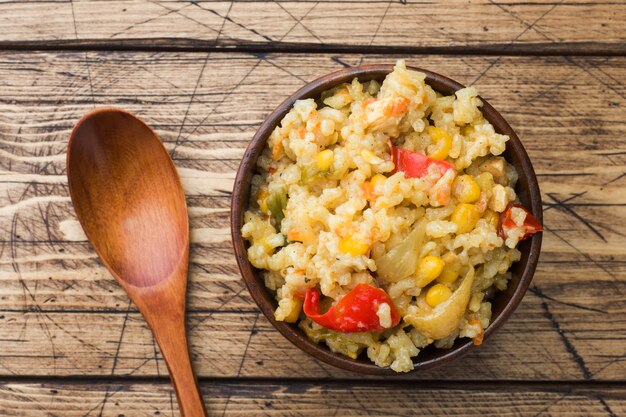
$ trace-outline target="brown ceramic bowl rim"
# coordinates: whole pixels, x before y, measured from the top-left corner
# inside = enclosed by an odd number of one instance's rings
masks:
[[[325,345],[312,342],[296,325],[274,320],[276,302],[271,291],[265,287],[263,279],[247,258],[246,244],[241,234],[244,212],[248,204],[251,178],[256,169],[256,162],[269,136],[298,99],[315,98],[322,92],[334,86],[357,78],[361,81],[376,79],[381,80],[394,69],[394,65],[367,65],[340,70],[317,79],[303,86],[277,107],[264,121],[252,139],[243,157],[235,179],[231,205],[231,231],[235,255],[241,274],[252,297],[266,317],[280,333],[299,348],[320,360],[340,368],[360,373],[376,375],[399,375],[388,367],[379,367],[367,359],[350,359],[340,354],[331,352]],[[525,181],[525,192],[518,196],[538,220],[542,223],[542,203],[536,176],[529,158],[518,137],[502,116],[483,98],[482,113],[499,133],[508,135],[507,152],[517,160],[513,164],[518,171],[520,179],[518,185]],[[521,277],[516,287],[507,289],[510,297],[500,312],[492,317],[492,321],[485,331],[484,340],[488,339],[511,315],[520,303],[531,281],[538,262],[542,238],[542,232],[519,244],[522,255]],[[414,372],[427,369],[449,362],[476,348],[471,339],[458,338],[453,348],[446,350],[438,349],[434,358],[421,359],[422,352],[414,358]],[[436,90],[445,94],[451,94],[465,86],[444,76],[417,67],[407,67],[426,74],[426,83]]]

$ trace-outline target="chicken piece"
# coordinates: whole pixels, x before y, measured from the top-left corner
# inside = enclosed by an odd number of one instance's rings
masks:
[[[398,129],[399,122],[402,118],[407,113],[410,101],[408,99],[400,97],[390,97],[382,99],[375,100],[367,104],[365,111],[367,126],[372,132],[377,131],[386,133],[391,136],[396,136],[399,134]]]
[[[479,166],[479,172],[488,172],[492,174],[495,183],[505,186],[509,185],[509,177],[508,172],[510,168],[508,164],[503,157],[493,157],[488,159]]]

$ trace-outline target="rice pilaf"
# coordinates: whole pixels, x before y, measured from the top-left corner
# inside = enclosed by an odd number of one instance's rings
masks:
[[[252,179],[251,202],[244,216],[243,237],[249,241],[248,257],[252,265],[262,271],[266,286],[276,294],[275,319],[297,324],[314,343],[324,342],[331,350],[355,358],[364,351],[374,364],[402,373],[413,369],[412,358],[428,345],[449,349],[457,337],[472,338],[478,345],[491,318],[491,297],[508,286],[510,265],[520,259],[517,242],[542,228],[527,210],[515,202],[516,170],[502,156],[509,136],[498,134],[480,111],[482,103],[475,88],[465,88],[445,97],[425,83],[425,74],[408,69],[401,59],[380,85],[377,81],[343,83],[321,94],[318,99],[298,100],[272,133],[257,163],[258,172]]]

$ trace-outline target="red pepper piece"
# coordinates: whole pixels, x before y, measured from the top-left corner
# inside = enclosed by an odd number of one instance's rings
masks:
[[[520,242],[538,232],[543,231],[543,227],[531,213],[525,207],[518,203],[510,203],[507,207],[504,212],[502,212],[499,219],[498,232],[499,236],[505,239],[508,237],[508,233],[511,229],[520,228],[525,232],[519,240]],[[526,212],[526,218],[521,226],[516,225],[511,215],[511,210],[513,207],[520,208]]]
[[[387,328],[380,325],[380,320],[376,313],[381,303],[386,303],[390,306],[392,323],[390,327],[396,326],[399,322],[400,318],[391,299],[385,291],[367,284],[358,284],[324,314],[319,314],[320,293],[314,289],[307,290],[303,306],[304,313],[315,322],[326,328],[346,333],[353,332],[379,331]]]
[[[423,154],[395,147],[390,143],[391,157],[395,167],[394,172],[403,172],[406,178],[421,178],[427,175],[430,166],[434,164],[438,167],[442,175],[449,169],[454,169],[454,166],[448,162],[443,160],[435,160]]]

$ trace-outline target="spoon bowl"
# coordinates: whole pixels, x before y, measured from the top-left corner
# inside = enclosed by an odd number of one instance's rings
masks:
[[[139,287],[151,287],[175,277],[174,270],[188,254],[189,232],[187,212],[183,191],[176,171],[165,149],[150,128],[128,113],[111,109],[103,109],[89,114],[78,123],[74,131],[68,152],[68,171],[74,208],[90,241],[111,272],[128,285]]]
[[[151,328],[167,364],[176,391],[181,413],[184,417],[207,416],[191,366],[185,329],[185,306],[189,249],[189,225],[185,198],[178,174],[166,150],[156,134],[143,122],[128,112],[113,108],[99,108],[85,115],[75,126],[68,145],[67,160],[67,171],[70,194],[78,218],[88,238],[104,264],[134,302]]]

